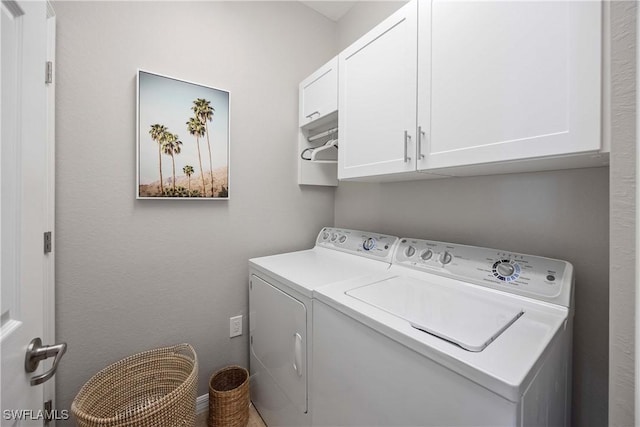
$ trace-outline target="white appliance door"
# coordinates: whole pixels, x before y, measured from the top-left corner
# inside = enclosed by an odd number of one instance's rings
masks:
[[[251,351],[260,364],[259,369],[264,369],[290,401],[302,413],[307,413],[307,311],[305,305],[301,302],[256,276],[252,274],[251,279],[250,301],[251,311]]]
[[[480,292],[466,292],[438,284],[409,277],[393,277],[375,283],[348,291],[348,295],[388,312],[409,322],[413,327],[453,343],[469,351],[478,352],[485,348],[520,317],[525,312],[519,305],[497,300],[495,296]]]

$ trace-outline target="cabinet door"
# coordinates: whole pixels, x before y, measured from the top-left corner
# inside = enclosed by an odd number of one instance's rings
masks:
[[[415,170],[415,141],[417,46],[417,1],[413,0],[403,7],[345,50],[339,56],[339,133],[338,177],[342,179],[388,174]]]
[[[306,125],[337,110],[338,86],[338,62],[336,57],[315,72],[301,83],[299,89],[300,97],[299,101],[300,105],[299,110],[299,123],[301,127]]]
[[[428,42],[419,41],[421,57],[430,58],[431,76],[423,69],[419,70],[419,85],[431,83],[430,109],[419,109],[418,124],[428,128],[425,156],[418,169],[467,165],[552,156],[599,150],[601,146],[600,124],[601,56],[601,3],[594,1],[481,1],[447,1],[433,0],[428,22],[421,14],[420,27],[430,25],[430,53]],[[420,105],[425,105],[423,93]]]

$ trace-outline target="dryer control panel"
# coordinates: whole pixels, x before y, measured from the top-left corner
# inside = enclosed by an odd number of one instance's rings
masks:
[[[569,307],[571,303],[571,290],[573,283],[573,266],[565,261],[493,249],[426,240],[403,238],[399,243],[392,262],[394,264],[432,273],[475,284],[558,304]]]
[[[346,229],[325,227],[320,232],[316,241],[316,246],[328,248],[359,255],[375,259],[385,260],[391,262],[392,257],[399,240],[399,237],[363,231]]]

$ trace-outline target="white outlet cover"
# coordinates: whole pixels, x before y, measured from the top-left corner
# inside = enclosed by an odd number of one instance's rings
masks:
[[[230,325],[230,333],[229,335],[231,338],[242,335],[242,315],[238,315],[240,316],[231,317],[229,327]]]

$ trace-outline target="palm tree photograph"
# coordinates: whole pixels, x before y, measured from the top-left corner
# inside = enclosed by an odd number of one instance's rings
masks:
[[[144,71],[138,69],[137,80],[137,199],[188,199],[229,200],[229,92],[199,84]]]

